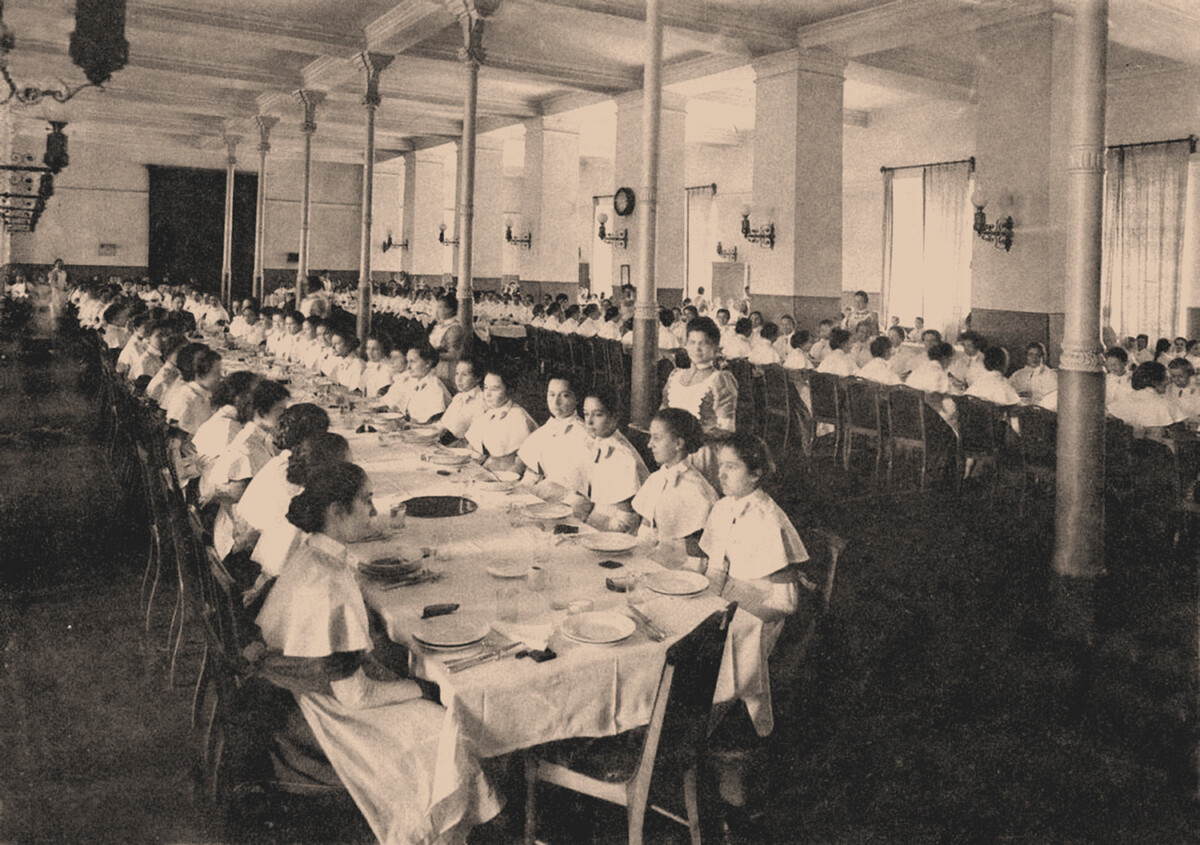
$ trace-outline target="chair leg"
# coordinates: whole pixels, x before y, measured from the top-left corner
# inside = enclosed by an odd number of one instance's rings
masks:
[[[168,637],[168,646],[171,650],[171,658],[168,672],[167,687],[168,691],[174,689],[175,672],[180,646],[183,638],[186,620],[186,609],[184,605],[184,597],[182,589],[178,596]],[[171,644],[171,633],[174,633],[174,645]]]
[[[701,845],[701,832],[697,791],[697,767],[693,766],[685,771],[683,775],[683,787],[685,808],[692,845]]]
[[[845,442],[843,448],[843,463],[844,471],[849,472],[851,460],[853,432],[847,432],[845,436]]]
[[[628,845],[643,845],[643,837],[644,825],[648,802],[648,796],[644,790],[638,790],[628,796],[627,810],[628,820]]]
[[[524,845],[536,845],[536,823],[537,819],[536,800],[536,793],[538,780],[537,775],[537,759],[531,754],[525,754],[526,803]]]
[[[201,658],[201,664],[199,673],[193,695],[193,699],[191,711],[191,729],[195,731],[199,718],[199,713],[202,697],[201,692],[204,684],[207,679],[209,664],[208,665],[209,651],[207,641],[203,647]]]

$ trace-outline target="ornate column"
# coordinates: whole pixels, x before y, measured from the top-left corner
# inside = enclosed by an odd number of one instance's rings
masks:
[[[296,285],[296,306],[298,307],[303,295],[303,286],[308,274],[310,205],[312,156],[312,137],[316,130],[315,117],[315,109],[327,95],[323,92],[302,89],[297,91],[296,95],[304,110],[304,118],[300,128],[304,136],[303,185],[301,207],[301,235]]]
[[[1079,0],[1075,7],[1073,81],[1069,146],[1065,310],[1064,334],[1058,381],[1059,385],[1054,570],[1059,575],[1085,585],[1102,572],[1104,563],[1104,470],[1105,424],[1104,381],[1100,348],[1101,249],[1104,173],[1108,0]],[[1081,619],[1086,627],[1089,612],[1084,606]]]
[[[640,213],[638,223],[639,265],[640,269],[633,329],[631,422],[642,429],[647,428],[654,410],[653,394],[656,383],[657,335],[658,330],[655,262],[661,97],[662,31],[661,0],[646,0],[646,46],[643,85],[643,134],[642,177],[638,202]]]
[[[260,155],[257,190],[255,251],[254,258],[254,272],[252,296],[261,301],[263,294],[265,215],[266,156],[270,149],[269,137],[272,129],[278,122],[279,118],[273,116],[257,115],[255,119],[260,133],[259,151]]]
[[[222,300],[226,307],[230,306],[232,298],[232,282],[231,275],[233,212],[236,158],[236,147],[241,138],[240,136],[225,135],[223,139],[227,147],[228,153],[227,159],[223,249],[222,270]]]
[[[467,333],[473,332],[472,236],[473,232],[477,98],[479,69],[485,58],[482,42],[485,20],[499,7],[499,0],[447,0],[447,5],[458,17],[462,28],[463,44],[458,53],[466,71],[466,88],[460,154],[460,175],[456,205],[456,235],[459,240],[457,268],[458,283],[459,319]]]
[[[379,91],[379,75],[393,60],[393,56],[368,52],[363,52],[357,57],[366,74],[366,90],[363,101],[366,112],[366,136],[364,152],[359,287],[358,318],[358,336],[361,344],[365,345],[370,328],[371,308],[371,243],[374,159],[375,112],[381,102]]]

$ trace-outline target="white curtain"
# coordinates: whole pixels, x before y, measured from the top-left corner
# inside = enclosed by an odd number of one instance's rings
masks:
[[[1185,332],[1185,312],[1180,306],[1181,259],[1190,144],[1188,140],[1139,146],[1110,148],[1107,153],[1103,238],[1102,294],[1104,307],[1109,312],[1111,324],[1120,336],[1148,333],[1152,347],[1157,337],[1171,337]]]
[[[710,186],[686,188],[687,226],[687,277],[685,281],[685,296],[694,297],[698,288],[703,287],[707,291],[712,292],[713,262],[718,259],[715,253],[715,190]]]
[[[971,168],[969,161],[884,171],[883,269],[882,274],[885,319],[899,318],[901,325],[912,326],[915,317],[922,317],[927,328],[937,328],[948,340],[956,336],[970,307],[971,289],[970,267],[972,210],[969,203]]]

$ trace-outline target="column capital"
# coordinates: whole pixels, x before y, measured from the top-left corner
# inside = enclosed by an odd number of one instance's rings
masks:
[[[458,18],[463,33],[463,45],[459,50],[458,57],[460,61],[477,66],[482,65],[487,57],[482,43],[486,19],[496,12],[500,4],[500,0],[444,0],[448,10]]]
[[[1061,346],[1058,368],[1062,370],[1097,373],[1104,372],[1104,357],[1102,348],[1096,346],[1091,348],[1070,346],[1065,343]]]
[[[756,82],[769,78],[790,73],[805,73],[829,76],[844,79],[847,60],[844,56],[829,52],[792,49],[766,55],[754,60],[751,64],[755,75]]]
[[[311,135],[316,132],[315,113],[317,106],[323,102],[326,97],[326,92],[309,89],[299,89],[294,93],[304,110],[304,116],[300,128],[303,134]]]
[[[270,151],[270,144],[269,142],[270,132],[279,121],[279,117],[266,115],[255,115],[255,122],[258,128],[260,135],[259,151],[264,153]]]
[[[363,51],[356,56],[356,60],[363,69],[365,73],[366,90],[363,99],[363,105],[369,108],[377,108],[381,102],[379,91],[379,80],[381,73],[395,60],[393,55]]]
[[[237,144],[242,140],[242,136],[236,135],[225,134],[222,139],[226,146],[228,155],[227,162],[228,166],[233,166],[237,164],[236,151]]]

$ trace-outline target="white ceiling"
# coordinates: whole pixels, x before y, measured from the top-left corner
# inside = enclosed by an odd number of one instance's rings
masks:
[[[86,90],[66,105],[11,106],[23,120],[66,119],[70,135],[180,153],[221,148],[226,130],[257,141],[252,116],[261,113],[282,117],[270,140],[279,156],[299,153],[301,109],[293,93],[301,87],[324,91],[329,95],[317,112],[316,155],[323,159],[360,162],[364,138],[363,73],[353,58],[364,49],[397,56],[382,76],[383,103],[377,116],[377,147],[386,153],[445,144],[461,132],[463,69],[457,58],[461,35],[450,9],[462,3],[445,0],[128,0],[129,64],[102,90]],[[689,99],[689,132],[718,144],[753,126],[753,57],[793,47],[834,51],[847,57],[845,100],[847,122],[865,126],[872,113],[924,99],[971,100],[978,67],[975,48],[980,27],[1038,13],[1070,10],[1070,3],[1037,0],[664,0],[664,81]],[[485,31],[486,62],[479,76],[480,131],[498,130],[542,114],[564,114],[584,107],[590,125],[611,106],[611,96],[641,88],[645,0],[503,0]],[[1111,0],[1112,71],[1200,67],[1200,0]],[[18,84],[83,81],[66,53],[74,16],[72,0],[7,0],[3,18],[17,40],[8,64]],[[583,141],[588,153],[604,148],[605,138]]]

